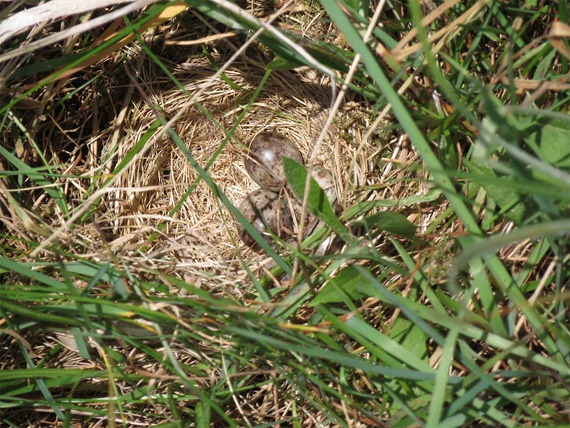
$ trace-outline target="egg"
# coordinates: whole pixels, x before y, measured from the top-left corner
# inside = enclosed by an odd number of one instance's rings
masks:
[[[291,213],[284,199],[279,197],[279,195],[265,189],[256,189],[247,195],[240,205],[239,210],[247,219],[261,234],[268,243],[273,242],[271,234],[273,234],[283,238],[291,234],[293,227],[293,221]],[[237,228],[240,237],[246,245],[258,251],[260,247],[245,229],[241,223],[237,222]]]
[[[280,191],[286,181],[286,177],[282,160],[283,156],[290,158],[303,165],[303,157],[296,145],[288,138],[280,134],[273,132],[263,132],[254,137],[249,146],[249,151],[244,160],[245,169],[249,175],[261,188],[276,192]]]

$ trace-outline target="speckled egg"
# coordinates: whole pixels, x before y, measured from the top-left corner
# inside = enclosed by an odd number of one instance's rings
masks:
[[[293,228],[293,221],[292,216],[284,200],[276,193],[263,189],[257,189],[248,194],[239,207],[240,211],[256,229],[260,232],[267,242],[272,243],[271,233],[280,237],[284,237],[290,234]],[[245,244],[256,250],[261,249],[256,242],[245,229],[242,224],[238,222],[237,227],[240,237]]]
[[[282,159],[282,156],[288,157],[303,165],[303,158],[297,146],[290,140],[286,137],[280,134],[272,132],[264,132],[255,136],[250,143],[248,155],[244,159],[245,168],[250,177],[262,188],[276,192],[280,190],[286,180]]]

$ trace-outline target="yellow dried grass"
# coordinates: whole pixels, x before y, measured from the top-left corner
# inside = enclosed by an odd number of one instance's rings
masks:
[[[320,133],[326,116],[331,91],[327,81],[322,85],[313,74],[305,70],[274,73],[268,79],[259,96],[247,111],[230,142],[215,156],[227,134],[245,107],[244,99],[254,91],[266,72],[264,68],[248,62],[234,63],[224,74],[225,79],[212,80],[215,70],[207,61],[178,64],[172,72],[185,88],[186,94],[167,80],[145,85],[144,89],[151,103],[162,108],[166,117],[172,117],[188,100],[188,96],[207,84],[209,88],[198,101],[221,126],[219,127],[196,107],[187,110],[174,127],[198,163],[204,167],[216,156],[208,171],[213,179],[234,205],[238,205],[248,192],[256,187],[245,171],[243,165],[244,146],[259,132],[269,130],[284,134],[296,142],[306,159]],[[204,271],[215,274],[215,283],[236,284],[246,279],[242,257],[254,259],[264,265],[269,264],[264,255],[258,255],[243,247],[237,236],[233,218],[204,183],[200,182],[179,211],[163,231],[171,248],[180,256],[175,270],[188,278],[200,278],[203,285]],[[118,201],[130,201],[134,216],[120,218],[116,214],[116,227],[130,231],[150,225],[155,228],[195,182],[198,175],[181,152],[170,139],[166,137],[154,145],[145,156],[123,173],[118,187],[128,189],[152,187],[148,192],[118,191],[114,196]],[[333,128],[316,162],[332,170],[339,187],[344,186],[346,171],[336,166],[347,163],[338,155],[348,150],[342,134]],[[126,121],[125,129],[127,137],[122,144],[122,151],[128,151],[157,117],[142,97],[131,110],[131,119]],[[153,72],[148,70],[142,74],[149,76]],[[139,214],[150,214],[153,218]],[[227,78],[234,84],[228,85]]]

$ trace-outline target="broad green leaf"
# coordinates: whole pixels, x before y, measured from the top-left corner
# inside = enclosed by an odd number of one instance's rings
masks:
[[[492,198],[510,220],[519,226],[532,210],[530,206],[531,202],[523,200],[518,192],[514,191],[509,185],[510,178],[505,178],[497,177],[494,171],[473,160],[464,160],[465,165],[469,167],[474,173],[483,175],[495,180],[483,181],[478,182],[485,190],[490,198]]]
[[[357,299],[362,297],[362,293],[356,291],[358,286],[361,282],[366,280],[354,267],[349,266],[338,273],[335,278],[331,279],[322,289],[310,303],[310,306],[314,306],[325,303],[338,303],[343,302],[345,297],[341,294],[346,293],[350,298]]]
[[[205,402],[199,402],[196,406],[195,411],[196,409],[196,428],[206,428],[210,427],[211,415],[211,407],[209,403]]]
[[[541,118],[523,129],[523,137],[525,141],[535,153],[541,159],[567,171],[570,170],[570,118],[567,120],[556,118]]]
[[[359,224],[371,229],[375,229],[378,231],[382,231],[391,233],[413,239],[415,236],[416,226],[412,223],[403,215],[399,213],[390,211],[383,211],[366,217],[362,220],[354,223]]]
[[[338,227],[343,228],[335,215],[331,205],[325,193],[314,179],[311,177],[308,203],[308,207],[311,212],[331,224],[339,223]],[[303,200],[307,175],[307,171],[304,166],[289,158],[283,156],[283,161],[288,181],[295,194],[299,200]]]
[[[430,337],[417,326],[409,320],[402,317],[399,317],[395,322],[393,328],[387,333],[388,337],[395,340],[407,350],[419,358],[424,359],[427,355],[427,341]]]
[[[329,201],[325,193],[314,179],[310,178],[310,187],[308,199],[308,208],[311,213],[321,219],[337,234],[348,243],[355,243],[357,240],[346,228],[339,220],[335,214]],[[283,162],[285,171],[289,185],[299,200],[303,200],[307,175],[307,171],[304,166],[289,158],[283,156]]]

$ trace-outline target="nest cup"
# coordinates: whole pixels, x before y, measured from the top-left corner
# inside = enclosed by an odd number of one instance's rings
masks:
[[[189,105],[174,127],[197,163],[207,170],[213,180],[234,206],[238,207],[247,194],[258,187],[245,171],[243,158],[253,137],[261,132],[278,132],[296,143],[305,160],[309,158],[327,117],[331,91],[328,83],[316,82],[316,75],[302,71],[273,72],[253,104],[249,107],[231,139],[225,137],[245,108],[243,98],[249,99],[266,72],[262,67],[236,63],[225,71],[225,76],[233,82],[231,86],[224,80],[212,77],[216,71],[207,63],[199,64],[194,63],[190,66],[183,64],[174,69],[174,74],[187,90],[186,94],[175,87],[164,90],[166,82],[148,87],[152,104],[163,106],[165,117],[172,117],[189,102],[188,93],[195,93],[205,84],[208,88],[197,101],[212,117],[208,117],[195,105]],[[123,176],[118,188],[146,188],[156,186],[152,191],[138,192],[118,189],[115,195],[119,200],[127,201],[134,214],[151,214],[144,217],[137,215],[117,219],[114,224],[118,230],[133,232],[146,228],[155,229],[179,201],[189,194],[176,214],[166,221],[166,226],[161,232],[176,263],[173,267],[174,272],[203,285],[211,280],[216,284],[234,284],[241,279],[248,283],[247,274],[243,268],[243,257],[254,261],[253,268],[267,266],[267,255],[257,255],[240,241],[233,217],[217,196],[205,183],[183,153],[169,137],[164,137],[152,145],[144,157],[135,162]],[[339,189],[345,178],[337,176],[338,154],[343,152],[344,143],[339,132],[332,127],[325,138],[315,163],[330,170]],[[135,102],[123,147],[125,151],[137,143],[157,117],[142,99]],[[156,241],[155,249],[165,252],[164,242]]]

